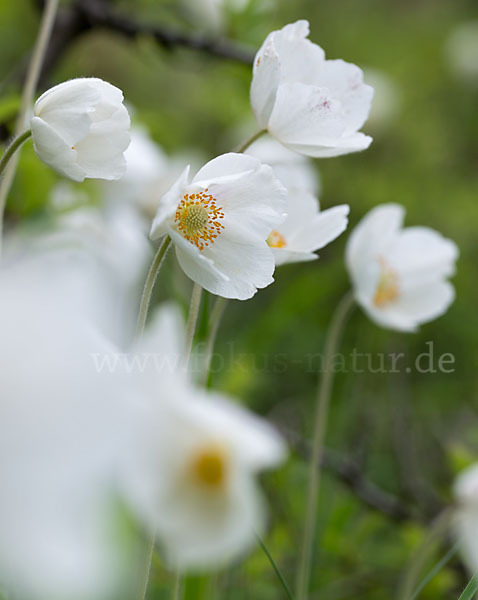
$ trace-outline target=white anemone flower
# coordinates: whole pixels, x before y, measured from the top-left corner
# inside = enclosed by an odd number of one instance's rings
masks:
[[[16,597],[34,600],[101,600],[122,598],[130,571],[124,559],[120,533],[115,522],[115,478],[120,471],[122,452],[129,452],[125,443],[129,434],[127,383],[121,377],[105,378],[95,368],[91,353],[109,351],[109,347],[77,309],[76,302],[62,281],[52,276],[47,278],[32,269],[3,269],[0,288],[0,358],[2,365],[0,384],[0,475],[2,490],[0,497],[0,582]]]
[[[31,126],[32,135],[35,151],[40,159],[59,173],[75,181],[81,182],[86,178],[97,178],[111,180],[120,178],[126,170],[126,162],[123,154],[129,144],[130,138],[129,132],[130,120],[127,110],[123,104],[123,95],[121,90],[98,78],[78,78],[60,84],[46,91],[35,103]]]
[[[274,174],[273,169],[252,157],[241,154],[229,153],[215,158],[202,167],[190,183],[187,167],[167,193],[161,197],[150,235],[154,240],[168,233],[174,243],[179,263],[189,277],[208,291],[220,296],[243,300],[252,297],[259,288],[263,288],[273,282],[274,258],[265,240],[269,234],[285,217],[284,211],[286,191]]]
[[[294,151],[314,157],[331,157],[366,149],[373,139],[358,131],[367,120],[374,89],[364,83],[362,70],[355,65],[339,60],[326,60],[323,49],[306,39],[309,33],[309,23],[303,19],[270,34],[255,56],[251,89],[251,104],[260,128],[266,129],[284,145]]]
[[[177,367],[176,359],[170,362],[170,353],[179,347],[177,329],[171,312],[160,312],[136,352],[154,349],[155,359],[139,367],[144,396],[136,398],[137,420],[131,422],[138,438],[130,457],[130,473],[125,477],[126,493],[133,509],[150,531],[154,531],[171,567],[185,571],[215,569],[243,555],[256,541],[255,535],[262,533],[265,523],[264,503],[255,480],[260,471],[277,465],[285,456],[284,443],[276,431],[266,422],[234,404],[220,394],[193,387],[186,379],[185,372]],[[158,398],[158,388],[163,391]]]
[[[454,288],[446,279],[455,273],[455,262],[458,256],[458,249],[455,243],[430,228],[422,227],[403,228],[404,208],[396,204],[384,204],[371,210],[354,229],[348,241],[346,251],[346,262],[352,281],[356,299],[373,321],[382,326],[403,331],[416,331],[419,325],[432,320],[444,313],[453,301],[455,295]]]
[[[347,227],[349,207],[343,204],[321,212],[317,196],[319,185],[318,177],[310,159],[289,150],[270,137],[263,137],[252,144],[246,152],[272,166],[276,175],[287,190],[287,216],[284,222],[269,234],[267,242],[272,250],[277,266],[288,263],[310,261],[318,258],[315,252],[339,236]]]
[[[277,267],[284,264],[315,260],[320,257],[314,253],[328,244],[339,236],[347,228],[349,205],[339,205],[320,212],[319,200],[307,191],[288,191],[287,219],[268,235],[267,242],[273,252]]]
[[[478,572],[478,464],[474,464],[460,473],[455,482],[454,489],[454,495],[458,504],[454,519],[455,534],[460,544],[461,554],[466,565],[472,575]]]

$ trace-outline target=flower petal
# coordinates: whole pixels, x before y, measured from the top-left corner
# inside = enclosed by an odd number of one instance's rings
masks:
[[[31,128],[35,151],[41,160],[47,164],[57,172],[77,182],[82,182],[86,176],[85,170],[76,163],[77,152],[73,149],[44,121],[38,117],[33,117],[31,121]]]
[[[188,182],[189,176],[189,164],[183,171],[176,181],[172,186],[167,193],[160,197],[156,214],[151,227],[150,236],[152,240],[156,240],[167,232],[167,226],[166,221],[175,214],[176,211]]]
[[[311,144],[284,142],[285,146],[294,151],[316,158],[330,158],[365,150],[369,147],[374,139],[358,131],[358,133],[338,138],[334,140],[321,140],[316,144]]]

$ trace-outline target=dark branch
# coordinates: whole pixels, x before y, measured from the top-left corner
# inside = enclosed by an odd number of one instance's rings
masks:
[[[363,502],[369,507],[376,510],[398,522],[409,521],[423,521],[424,519],[417,511],[400,498],[384,490],[363,476],[360,467],[350,459],[330,449],[325,449],[322,458],[322,467],[334,475],[343,483]],[[305,441],[293,432],[281,430],[296,451],[301,455],[308,458],[310,454],[310,443]]]
[[[161,26],[138,22],[128,16],[118,14],[105,3],[97,0],[78,0],[77,9],[81,10],[84,17],[92,27],[102,27],[124,35],[129,38],[135,38],[139,36],[152,36],[163,48],[170,49],[179,46],[201,51],[217,57],[224,58],[248,64],[252,64],[255,54],[248,49],[244,48],[229,40],[209,38],[197,34],[182,32]]]

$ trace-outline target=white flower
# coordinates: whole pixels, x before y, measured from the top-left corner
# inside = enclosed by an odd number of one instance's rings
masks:
[[[470,83],[476,85],[478,82],[478,66],[476,58],[478,51],[478,20],[471,20],[460,24],[453,29],[446,45],[446,57],[450,67],[455,74]]]
[[[463,559],[471,574],[475,574],[478,570],[478,464],[474,464],[458,475],[454,487],[454,494],[458,505],[456,510],[454,523],[455,527],[455,533],[460,543],[461,552]]]
[[[310,160],[303,156],[289,150],[271,138],[262,137],[248,148],[247,153],[270,165],[278,178],[287,190],[287,216],[284,222],[272,231],[267,238],[267,243],[271,247],[277,266],[287,263],[309,261],[319,258],[314,252],[323,247],[338,236],[346,229],[349,206],[343,205],[320,212],[319,203],[317,198],[318,178]]]
[[[319,202],[313,195],[304,191],[289,191],[288,196],[287,217],[284,222],[271,232],[267,239],[267,243],[272,249],[277,266],[288,263],[301,262],[314,260],[319,257],[315,252],[325,246],[340,235],[347,228],[349,205],[340,205],[320,212]]]
[[[122,598],[121,588],[130,572],[122,556],[121,540],[114,521],[114,483],[128,434],[126,382],[119,378],[104,378],[95,369],[90,352],[104,353],[110,348],[94,331],[83,315],[76,310],[75,302],[61,282],[52,277],[47,279],[31,270],[14,268],[2,272],[0,288],[0,359],[2,366],[0,386],[0,478],[2,492],[0,496],[0,581],[17,597],[33,600],[104,600],[108,598]]]
[[[130,142],[129,129],[130,121],[128,113],[122,102],[123,96],[121,90],[106,82],[96,78],[79,78],[62,83],[48,90],[36,101],[31,126],[34,148],[40,159],[59,173],[76,181],[82,181],[86,178],[117,179],[123,175],[127,166],[123,154]]]
[[[257,159],[241,154],[229,153],[216,158],[202,167],[190,184],[188,178],[189,168],[185,169],[179,178],[167,193],[160,198],[158,209],[150,231],[153,240],[167,233],[174,242],[179,263],[188,276],[208,291],[227,298],[246,299],[252,297],[258,289],[265,287],[273,282],[274,258],[265,240],[269,234],[285,217],[283,213],[286,191],[275,176],[271,167],[262,164]]]
[[[420,324],[432,320],[445,312],[454,299],[454,288],[446,279],[454,274],[458,250],[455,244],[435,231],[425,227],[411,227],[403,229],[404,210],[402,206],[394,204],[384,204],[371,210],[356,227],[349,238],[346,250],[346,262],[352,281],[356,299],[374,321],[382,326],[404,331],[415,331]]]
[[[154,321],[144,341],[137,350],[140,358],[145,350],[154,349],[156,358],[141,367],[141,382],[144,387],[142,404],[136,397],[137,417],[130,425],[137,430],[137,440],[130,458],[130,473],[125,479],[126,494],[132,507],[150,530],[155,532],[171,567],[189,570],[216,568],[240,556],[255,543],[255,535],[264,529],[264,505],[255,480],[261,470],[275,466],[284,458],[285,450],[282,440],[270,425],[216,393],[194,388],[186,381],[185,372],[177,368],[174,351],[178,348],[178,335],[173,335],[176,328],[172,314],[164,311]]]
[[[340,60],[325,60],[324,50],[306,39],[309,33],[309,22],[302,20],[270,33],[255,57],[251,90],[251,102],[259,127],[266,129],[283,144],[292,150],[314,157],[330,157],[362,150],[369,146],[372,139],[358,131],[367,120],[374,90],[363,82],[363,73],[357,66]]]

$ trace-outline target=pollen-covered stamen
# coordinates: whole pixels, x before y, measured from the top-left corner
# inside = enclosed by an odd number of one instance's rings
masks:
[[[191,472],[197,484],[204,488],[211,490],[215,490],[221,488],[224,484],[227,477],[228,463],[227,454],[222,446],[212,445],[200,449],[193,457],[191,464]]]
[[[376,307],[381,308],[396,299],[400,294],[398,276],[396,272],[386,264],[384,260],[380,258],[381,270],[373,301]]]
[[[209,193],[207,188],[203,191],[189,194],[185,194],[179,205],[175,215],[175,222],[180,232],[186,240],[196,245],[200,251],[201,250],[213,243],[225,226],[219,221],[225,217],[221,207],[218,207],[216,199]]]
[[[269,235],[266,241],[270,248],[282,248],[286,246],[287,244],[285,237],[279,232],[275,230],[273,230]]]

